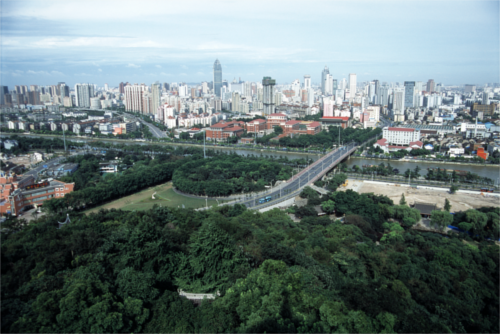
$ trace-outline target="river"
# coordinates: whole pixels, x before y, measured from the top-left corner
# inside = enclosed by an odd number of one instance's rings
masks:
[[[416,162],[380,159],[369,159],[353,157],[347,161],[347,165],[351,167],[354,165],[362,166],[363,165],[377,165],[381,163],[387,164],[389,162],[393,167],[398,169],[402,173],[408,169],[413,169],[418,165],[423,171],[430,167],[470,171],[471,172],[481,176],[491,178],[497,183],[497,180],[500,176],[500,167],[496,165],[451,164],[447,163]],[[315,161],[321,157],[322,154],[289,152],[284,151],[282,152],[262,150],[243,149],[230,147],[216,146],[218,147],[207,146],[207,149],[213,149],[220,152],[234,151],[236,154],[245,156],[250,155],[259,155],[278,157],[288,157],[288,159],[311,159]],[[99,139],[79,137],[67,137],[67,140],[79,142],[96,141],[113,144],[124,143],[143,145],[157,144],[162,145],[177,145],[202,147],[202,145],[171,143],[159,143],[141,142],[118,140]],[[45,135],[41,136],[35,135],[23,135],[38,138],[61,138],[61,136],[55,136]],[[12,134],[2,134],[1,137],[7,137]]]
[[[463,170],[471,172],[483,177],[487,177],[494,180],[496,184],[499,177],[500,167],[493,165],[484,165],[462,164],[439,163],[427,162],[416,162],[381,159],[369,159],[357,157],[353,157],[347,161],[347,165],[350,167],[357,164],[360,168],[364,165],[378,165],[381,163],[385,164],[390,163],[393,168],[399,169],[400,173],[404,173],[408,169],[414,169],[417,165],[423,170],[427,170],[429,167],[445,169]]]

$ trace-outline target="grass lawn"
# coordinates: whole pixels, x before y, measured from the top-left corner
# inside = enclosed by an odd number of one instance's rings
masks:
[[[155,204],[170,207],[182,207],[182,205],[187,208],[198,208],[203,207],[207,204],[204,199],[197,199],[188,197],[175,193],[172,188],[172,183],[168,181],[168,183],[149,188],[140,192],[122,198],[94,208],[87,210],[86,213],[97,212],[101,209],[112,209],[110,208],[120,209],[128,211],[139,210],[147,210],[153,207]],[[208,200],[208,206],[217,206],[217,202],[214,200]],[[153,194],[155,194],[155,199],[151,199]]]

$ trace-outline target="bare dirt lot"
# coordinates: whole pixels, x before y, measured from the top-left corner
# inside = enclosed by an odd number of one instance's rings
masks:
[[[402,194],[404,193],[406,201],[409,205],[415,202],[436,203],[442,210],[446,197],[450,202],[452,212],[459,211],[464,211],[469,209],[487,206],[500,207],[500,198],[494,196],[475,194],[461,193],[451,194],[447,191],[420,189],[413,189],[403,186],[383,184],[371,184],[356,180],[349,180],[346,188],[338,188],[341,190],[351,189],[360,193],[373,193],[386,196],[393,200],[395,204],[398,204]]]

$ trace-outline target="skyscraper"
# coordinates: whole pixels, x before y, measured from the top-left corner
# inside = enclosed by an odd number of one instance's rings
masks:
[[[306,89],[306,90],[310,88],[311,88],[311,76],[309,75],[304,75],[304,89]]]
[[[415,103],[414,104],[415,90],[415,83],[414,81],[410,82],[405,81],[404,83],[405,91],[405,95],[404,107],[407,108],[413,108]]]
[[[216,96],[220,98],[221,97],[222,77],[222,68],[220,63],[218,59],[216,59],[213,69],[213,77],[214,77],[213,81],[214,87],[214,92]]]
[[[148,92],[148,87],[144,84],[138,85],[137,83],[133,85],[129,85],[125,86],[125,93],[126,111],[130,111],[144,113],[145,107],[143,101],[144,97],[144,93]]]
[[[435,83],[433,79],[429,79],[427,83],[427,92],[434,92],[435,90]]]
[[[274,87],[276,83],[276,80],[275,80],[270,77],[264,77],[262,82],[263,86],[263,107],[264,107],[263,111],[266,116],[275,112],[275,100]]]
[[[120,94],[124,94],[125,93],[124,89],[125,85],[123,82],[120,82],[119,87],[119,92]]]
[[[384,85],[379,87],[377,98],[377,103],[383,106],[388,106],[388,92],[389,88],[388,87]]]
[[[76,84],[75,86],[76,100],[75,98],[76,106],[81,107],[85,107],[90,108],[91,104],[90,99],[94,97],[94,86],[95,85],[86,83],[87,84]]]
[[[156,114],[161,104],[161,84],[157,81],[151,85],[151,102],[150,113]]]
[[[323,71],[322,70],[322,74],[321,79],[322,77],[321,84],[321,90],[323,94],[326,94],[327,82],[327,76],[328,76],[330,72],[329,73],[329,69],[325,64],[325,67]]]
[[[0,105],[4,105],[6,104],[5,97],[6,94],[9,94],[8,87],[9,86],[0,86]]]
[[[394,121],[404,121],[404,107],[405,93],[403,90],[399,90],[394,92],[393,97],[393,109]]]
[[[40,93],[37,91],[29,91],[27,97],[28,95],[28,104],[35,105],[39,105],[40,103]]]
[[[356,93],[357,82],[357,78],[356,74],[351,74],[353,73],[349,74],[349,84],[350,100],[353,100]]]

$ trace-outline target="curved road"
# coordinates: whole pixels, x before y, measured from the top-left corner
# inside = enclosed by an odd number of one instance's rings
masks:
[[[334,166],[342,161],[347,153],[356,147],[355,143],[351,143],[342,147],[338,150],[333,151],[315,162],[308,168],[293,177],[285,183],[265,193],[246,199],[240,201],[236,201],[230,204],[240,203],[238,204],[243,204],[248,207],[252,207],[273,202],[277,203],[275,200],[279,199],[298,190],[315,181]],[[265,199],[270,197],[271,199],[266,201]]]

